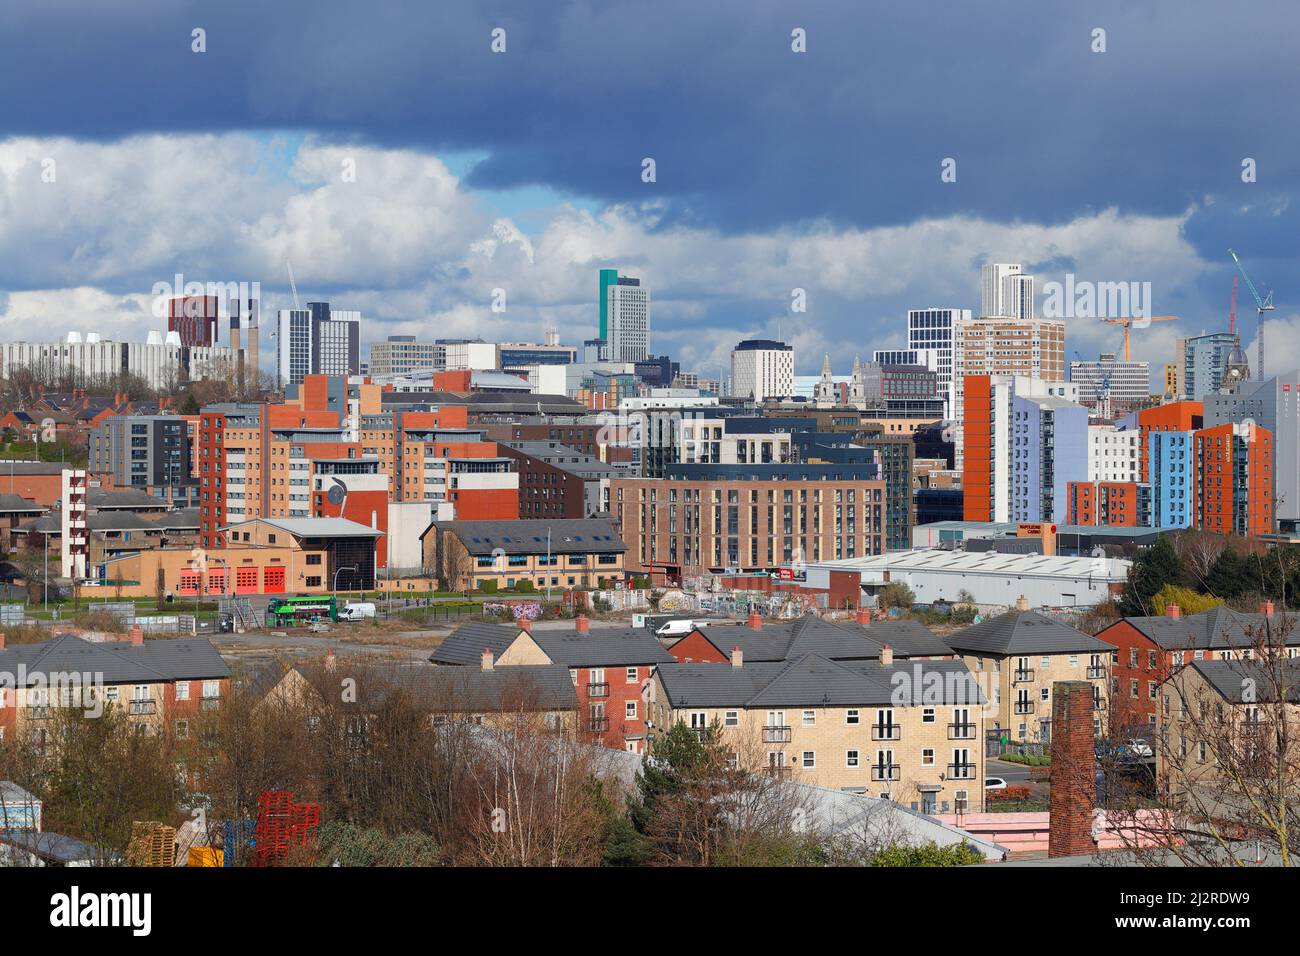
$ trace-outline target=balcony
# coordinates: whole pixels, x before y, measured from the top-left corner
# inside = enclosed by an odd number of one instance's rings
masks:
[[[216,697],[203,697],[200,702],[200,709],[203,711],[212,711],[217,709],[220,704],[220,698]]]
[[[764,743],[789,743],[792,738],[792,731],[790,726],[780,726],[771,725],[764,726],[762,731]]]
[[[588,683],[587,688],[587,692],[589,697],[601,698],[609,696],[609,685],[606,681],[599,683]]]
[[[156,713],[156,702],[152,700],[133,700],[129,702],[129,715],[150,715]]]
[[[50,708],[46,705],[31,705],[26,708],[26,712],[28,719],[37,720],[50,719]]]
[[[791,775],[792,767],[788,765],[769,765],[765,770],[769,775],[778,779],[789,779]]]
[[[1089,666],[1087,669],[1086,676],[1088,680],[1095,680],[1104,679],[1106,676],[1106,670],[1104,666]]]
[[[898,781],[900,778],[900,765],[896,764],[875,764],[871,766],[871,780],[874,782],[887,782]]]
[[[974,763],[953,763],[948,765],[947,770],[947,775],[950,780],[970,780],[975,778],[977,768]]]
[[[609,727],[609,718],[602,716],[589,718],[587,722],[587,728],[590,733],[605,733]]]
[[[1035,702],[1031,700],[1018,700],[1014,702],[1014,713],[1017,715],[1026,715],[1035,713]]]
[[[1034,681],[1035,677],[1035,673],[1034,669],[1016,669],[1013,674],[1013,683],[1029,683]]]
[[[901,725],[890,724],[888,725],[876,724],[871,727],[872,732],[871,737],[873,741],[896,741],[901,739]]]
[[[948,739],[953,740],[961,740],[974,739],[976,736],[976,725],[973,723],[953,723],[948,725]]]

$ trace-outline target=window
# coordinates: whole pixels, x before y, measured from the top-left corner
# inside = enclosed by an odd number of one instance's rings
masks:
[[[923,708],[922,715],[922,723],[934,723],[936,719],[936,713],[935,708],[931,707]]]
[[[1046,687],[1040,688],[1040,700],[1043,702],[1048,702],[1050,699],[1050,689]]]
[[[204,699],[209,699],[218,698],[220,691],[220,685],[219,681],[213,680],[203,681],[202,695]]]
[[[175,700],[180,701],[190,700],[190,681],[177,681],[175,685]]]
[[[859,751],[855,749],[846,750],[846,768],[855,769],[859,767]]]
[[[846,723],[849,725],[856,725],[860,723],[860,717],[859,710],[855,709],[850,709],[846,711]]]
[[[815,710],[804,710],[802,713],[802,726],[815,726],[816,721]]]
[[[637,701],[634,699],[625,701],[625,719],[633,720],[637,719]]]
[[[628,667],[626,670],[626,683],[631,684],[637,683],[638,679],[638,668],[634,667]]]
[[[802,766],[806,769],[815,769],[815,751],[804,751],[802,754]]]
[[[934,766],[935,762],[935,750],[932,748],[923,748],[921,752],[921,760],[922,766]]]
[[[179,719],[175,721],[175,735],[177,739],[189,739],[189,721],[184,719]]]
[[[727,726],[738,726],[738,711],[725,711],[724,724]]]

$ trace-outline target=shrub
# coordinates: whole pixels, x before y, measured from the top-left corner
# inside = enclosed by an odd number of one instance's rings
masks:
[[[922,846],[895,845],[880,851],[872,858],[870,865],[880,867],[943,867],[979,864],[984,862],[984,856],[967,843],[954,844],[942,847],[931,841]]]
[[[901,581],[894,581],[886,585],[881,591],[877,597],[878,606],[884,609],[896,607],[908,610],[915,602],[915,595],[911,588]]]
[[[496,593],[498,590],[498,583],[494,580],[489,580],[485,579],[480,581],[478,584],[478,590],[484,593]]]
[[[1009,785],[1002,789],[988,791],[986,799],[993,802],[1030,800],[1033,795],[1033,791],[1030,787],[1021,785]]]

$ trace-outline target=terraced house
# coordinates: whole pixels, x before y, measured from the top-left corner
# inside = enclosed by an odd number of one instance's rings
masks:
[[[1117,648],[1112,670],[1112,712],[1125,727],[1162,723],[1169,717],[1172,700],[1162,688],[1169,677],[1196,661],[1244,659],[1270,643],[1285,648],[1288,656],[1300,654],[1300,628],[1284,626],[1280,618],[1275,618],[1272,602],[1264,602],[1259,613],[1246,614],[1221,606],[1199,614],[1183,615],[1177,605],[1168,606],[1165,616],[1140,616],[1121,618],[1098,633],[1097,637]]]
[[[4,647],[0,640],[0,739],[12,737],[31,742],[39,753],[55,742],[58,708],[95,709],[97,702],[122,709],[137,732],[145,735],[166,734],[178,739],[188,739],[193,721],[204,713],[216,710],[229,692],[230,670],[210,641],[200,638],[144,641],[137,630],[128,641],[92,642],[67,634],[46,642]]]
[[[952,634],[944,640],[974,672],[993,702],[987,730],[1016,741],[1049,743],[1051,738],[1052,684],[1059,681],[1088,681],[1094,685],[1094,730],[1099,736],[1105,726],[1106,697],[1113,646],[1047,616],[1030,610],[1013,610]]]
[[[895,661],[887,646],[877,660],[834,660],[812,653],[788,660],[748,662],[737,645],[728,664],[702,663],[660,664],[655,674],[651,707],[656,728],[667,728],[681,721],[702,734],[714,733],[730,751],[733,764],[811,784],[898,801],[926,813],[983,811],[982,697],[965,664],[956,660]]]

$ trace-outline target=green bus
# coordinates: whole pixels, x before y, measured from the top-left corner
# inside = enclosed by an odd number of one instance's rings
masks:
[[[271,600],[266,613],[266,626],[302,626],[318,620],[326,619],[337,622],[338,618],[336,599],[331,596],[293,596]]]

